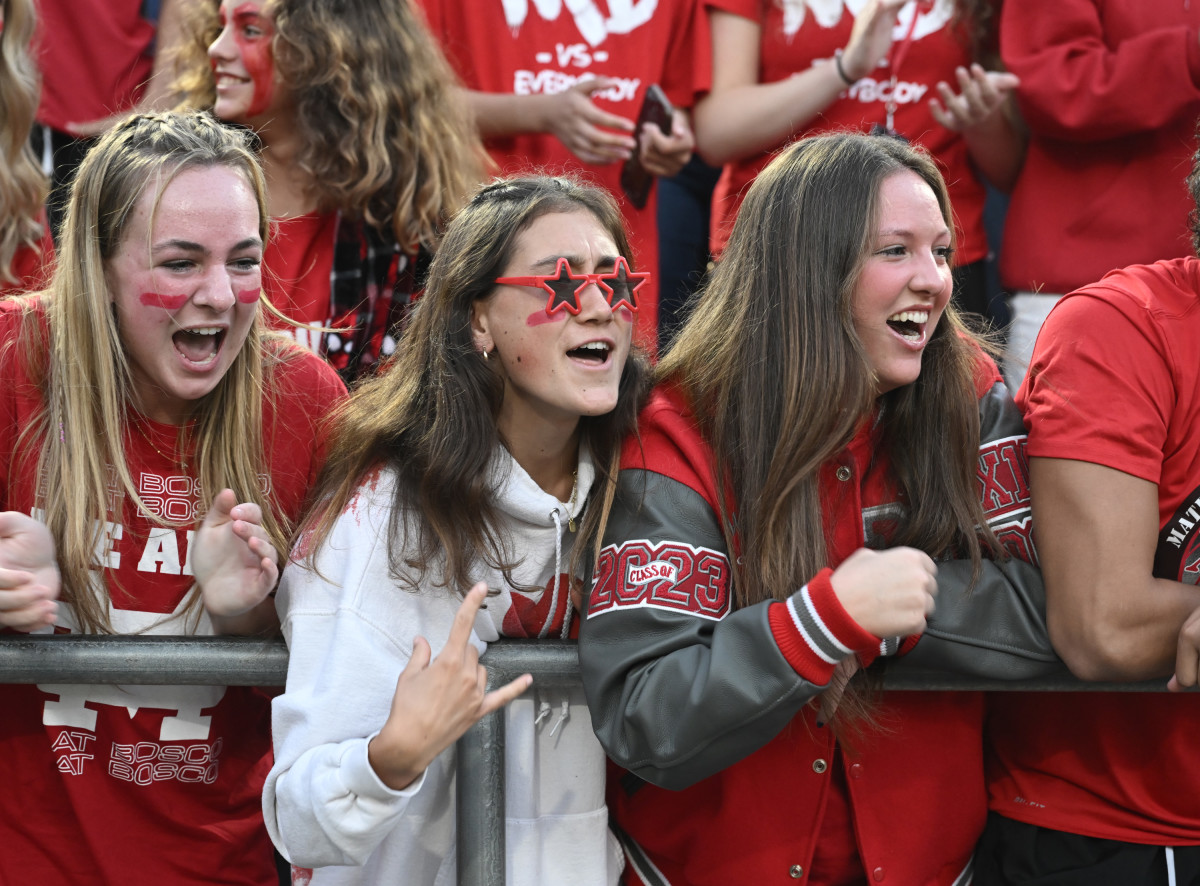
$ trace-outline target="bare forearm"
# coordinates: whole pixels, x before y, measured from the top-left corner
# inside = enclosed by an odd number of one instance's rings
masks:
[[[1180,628],[1191,613],[1200,606],[1200,588],[1168,580],[1147,578],[1142,587],[1128,588],[1121,598],[1104,605],[1100,594],[1088,611],[1054,602],[1053,595],[1048,606],[1048,625],[1053,645],[1076,676],[1089,680],[1143,680],[1169,676],[1174,670]]]
[[[710,93],[695,107],[694,122],[698,151],[709,164],[718,165],[751,157],[779,146],[799,130],[808,125],[847,88],[833,63],[818,65],[788,79],[772,83],[752,84],[731,87]]]
[[[524,133],[538,133],[546,131],[542,109],[541,96],[482,92],[465,89],[465,96],[481,137],[516,135]]]

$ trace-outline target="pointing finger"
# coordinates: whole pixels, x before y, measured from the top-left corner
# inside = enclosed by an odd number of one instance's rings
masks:
[[[485,715],[499,709],[518,697],[532,684],[532,675],[525,674],[506,685],[489,693],[485,696],[481,705],[481,716]]]
[[[471,589],[464,598],[455,615],[447,643],[447,648],[465,651],[476,617],[487,594],[487,587],[485,583],[479,581]]]

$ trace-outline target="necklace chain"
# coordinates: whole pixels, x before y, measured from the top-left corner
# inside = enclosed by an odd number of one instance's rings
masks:
[[[573,515],[577,501],[578,485],[577,470],[573,472],[573,485],[568,505],[568,527],[570,532],[574,533],[577,528],[575,519]]]
[[[163,460],[175,464],[182,470],[186,471],[188,467],[187,462],[183,454],[178,451],[179,443],[178,436],[176,442],[176,446],[171,455],[169,455],[161,450],[154,442],[143,427],[141,421],[135,419],[132,423],[140,435]]]

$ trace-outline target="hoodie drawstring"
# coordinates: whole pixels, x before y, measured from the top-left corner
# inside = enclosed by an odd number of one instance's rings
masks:
[[[548,737],[554,737],[557,732],[570,719],[570,708],[569,701],[565,696],[561,702],[558,716],[548,733]],[[552,705],[544,700],[539,703],[538,712],[534,721],[535,729],[552,714]]]
[[[558,730],[566,723],[570,716],[568,699],[564,698],[561,703],[560,714],[549,732],[549,736],[553,737]]]
[[[562,572],[562,520],[559,510],[556,508],[550,513],[555,525],[555,563],[552,584],[553,589],[548,618],[552,620],[558,609],[558,602],[560,579]],[[539,633],[539,637],[545,637],[550,623],[549,620]],[[569,625],[570,617],[570,607],[568,599],[568,610],[563,622]]]

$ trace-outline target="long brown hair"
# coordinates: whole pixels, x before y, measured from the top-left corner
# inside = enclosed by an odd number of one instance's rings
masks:
[[[451,223],[430,268],[427,287],[398,346],[396,358],[381,376],[366,380],[334,416],[331,450],[314,496],[318,506],[305,523],[303,547],[311,559],[367,474],[384,465],[394,470],[398,477],[389,533],[389,558],[392,575],[403,585],[412,587],[434,563],[444,563],[432,581],[460,592],[470,587],[470,570],[479,560],[504,573],[509,582],[517,553],[509,550],[489,480],[489,464],[502,441],[497,425],[504,389],[502,377],[475,349],[470,327],[472,304],[491,295],[521,233],[538,218],[553,213],[586,211],[596,218],[632,267],[630,249],[619,209],[607,191],[566,177],[529,176],[493,182],[479,190]],[[621,440],[633,430],[650,373],[644,357],[634,348],[620,378],[617,408],[608,414],[580,418],[580,445],[589,447],[602,481],[594,487],[594,495],[612,486]],[[600,509],[589,506],[575,546],[576,559],[597,531]]]
[[[482,175],[484,151],[459,89],[459,82],[411,0],[269,0],[264,11],[274,19],[273,50],[277,74],[293,93],[301,142],[296,161],[308,178],[308,191],[321,211],[337,210],[391,234],[400,246],[434,245],[447,220],[477,186]],[[212,107],[216,89],[206,49],[218,36],[217,0],[205,0],[192,6],[176,69],[181,72],[174,86],[177,100],[188,107]]]
[[[784,151],[755,180],[740,211],[729,244],[695,310],[659,367],[659,377],[680,384],[692,402],[733,501],[721,499],[721,517],[730,551],[741,550],[733,565],[735,598],[740,606],[787,597],[827,564],[827,537],[818,484],[818,468],[847,446],[876,406],[876,379],[852,320],[852,293],[875,232],[881,183],[896,171],[911,170],[931,186],[948,227],[954,229],[946,186],[928,154],[892,138],[841,134],[801,140]],[[936,557],[954,553],[980,563],[982,541],[999,556],[1000,547],[987,528],[976,487],[979,424],[974,372],[978,353],[953,306],[948,306],[926,349],[919,380],[879,397],[883,440],[906,511],[890,543],[916,546]]]
[[[105,269],[122,242],[133,211],[144,193],[153,192],[156,201],[181,170],[223,165],[244,175],[255,195],[260,213],[259,236],[268,236],[263,178],[244,132],[226,128],[206,113],[176,114],[156,113],[130,117],[105,134],[87,154],[77,173],[63,226],[56,272],[49,292],[27,298],[20,340],[29,375],[39,387],[44,406],[36,422],[22,431],[11,471],[37,471],[36,501],[55,541],[63,591],[84,632],[111,632],[107,588],[94,570],[99,533],[106,520],[119,521],[122,496],[149,516],[125,457],[124,447],[133,397],[130,368],[110,301]],[[285,550],[290,530],[264,492],[260,478],[264,473],[262,435],[263,397],[271,395],[273,366],[299,348],[268,345],[257,314],[240,351],[217,386],[197,403],[193,437],[202,500],[207,503],[223,488],[232,488],[241,500],[262,505],[265,527],[278,550]],[[110,473],[121,493],[111,502]],[[45,310],[45,332],[35,315]]]

